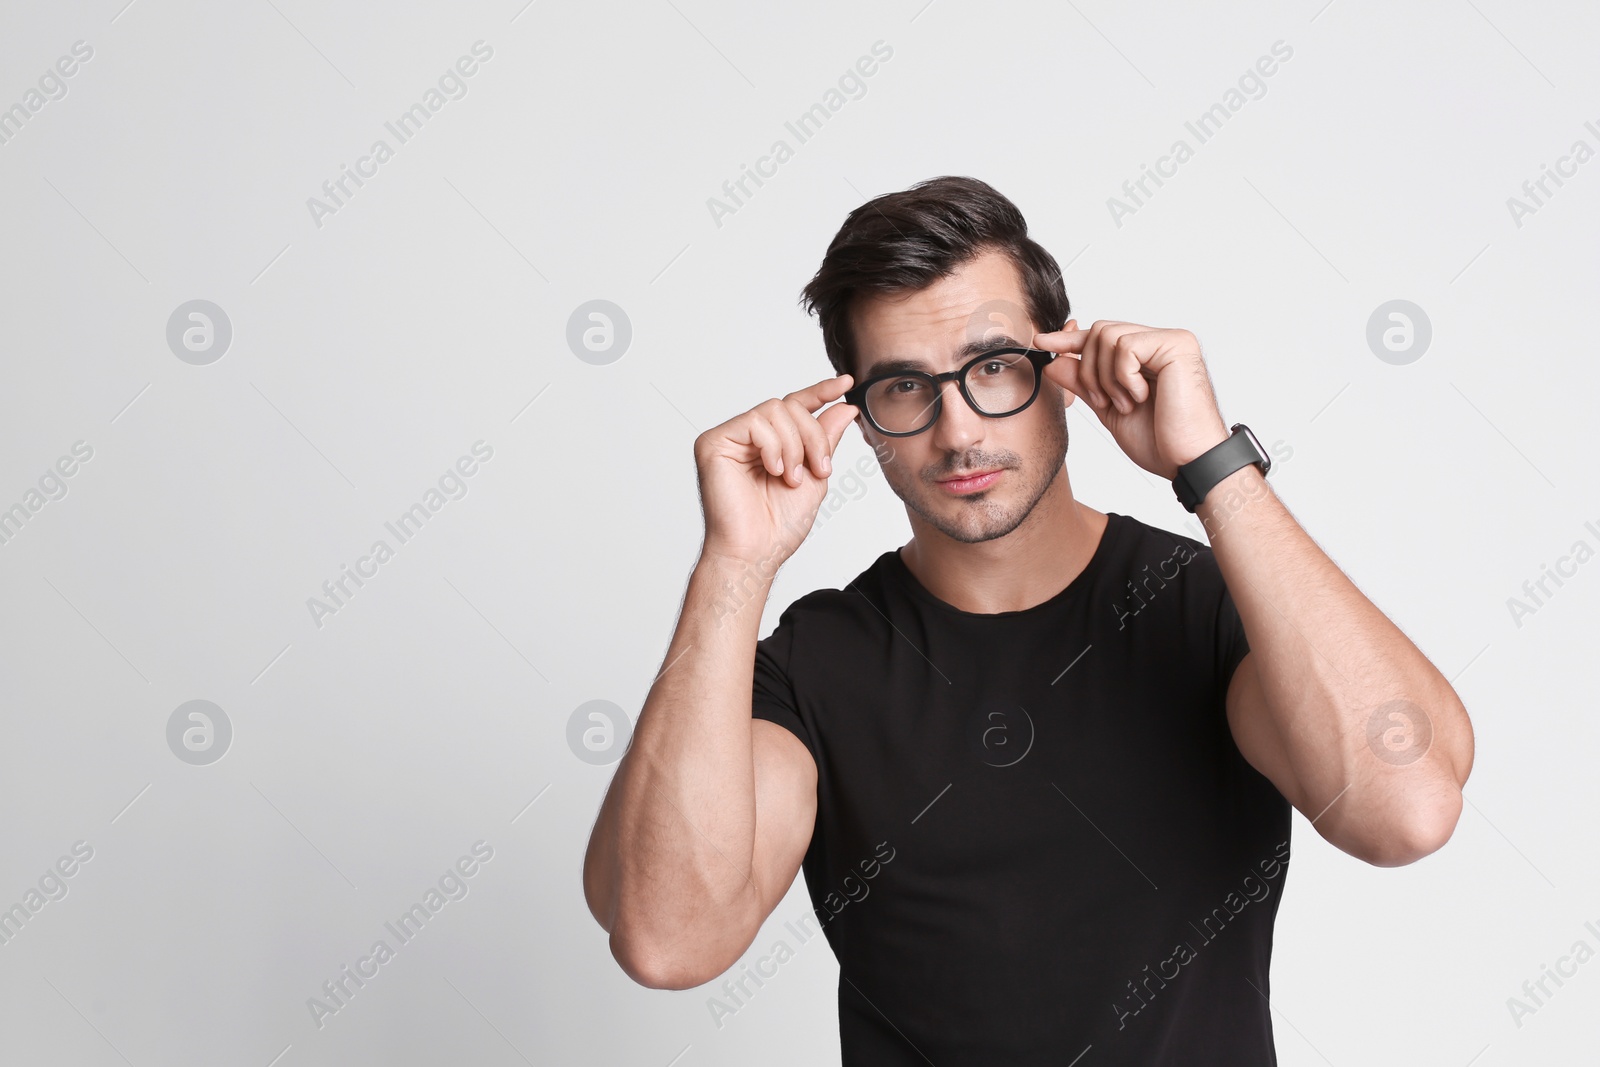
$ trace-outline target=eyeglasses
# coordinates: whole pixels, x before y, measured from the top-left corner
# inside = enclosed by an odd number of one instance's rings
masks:
[[[1059,353],[1021,347],[1003,347],[984,352],[956,370],[939,374],[916,371],[901,371],[874,377],[852,387],[842,398],[865,413],[871,426],[882,435],[899,437],[912,436],[930,428],[942,412],[943,383],[954,379],[968,405],[980,415],[995,419],[1015,415],[1028,407],[1038,395],[1044,367],[1056,358]]]

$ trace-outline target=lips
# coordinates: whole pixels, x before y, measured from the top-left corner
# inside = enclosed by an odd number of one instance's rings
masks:
[[[1003,471],[1003,468],[960,475],[953,478],[939,480],[939,484],[949,491],[961,493],[978,491],[992,485]]]

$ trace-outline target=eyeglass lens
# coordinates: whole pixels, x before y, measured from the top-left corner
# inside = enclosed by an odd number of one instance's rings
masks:
[[[1036,373],[1033,363],[1025,353],[1007,352],[994,355],[972,366],[966,374],[966,389],[977,409],[983,414],[997,416],[1008,414],[1026,403],[1034,391]],[[893,433],[908,433],[922,429],[933,421],[937,393],[928,377],[905,375],[883,380],[869,387],[865,397],[869,415],[883,430]]]

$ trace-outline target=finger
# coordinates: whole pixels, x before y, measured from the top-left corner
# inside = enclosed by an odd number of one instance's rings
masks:
[[[1035,337],[1042,336],[1050,336],[1063,333],[1074,332],[1078,330],[1077,322],[1075,318],[1069,318],[1063,326],[1057,330],[1040,332],[1035,334]]]
[[[803,405],[808,413],[814,413],[826,404],[841,397],[855,383],[851,374],[841,374],[787,394],[784,399],[795,399]]]
[[[1081,397],[1079,376],[1081,369],[1081,357],[1071,354],[1058,357],[1045,365],[1043,373],[1048,380],[1072,393],[1074,397]]]
[[[783,477],[790,486],[798,486],[801,481],[801,470],[804,460],[804,441],[785,401],[775,398],[763,403],[758,407],[779,436]]]
[[[1148,357],[1140,354],[1155,351],[1160,339],[1152,336],[1156,331],[1148,331],[1129,338],[1133,345],[1133,358],[1118,368],[1118,380],[1134,404],[1146,402],[1150,395],[1150,381],[1143,372]]]
[[[1078,380],[1084,388],[1080,394],[1099,415],[1104,411],[1106,400],[1099,384],[1099,368],[1104,356],[1102,336],[1107,326],[1112,324],[1105,320],[1099,320],[1091,325],[1082,346]]]
[[[1044,350],[1058,352],[1081,352],[1083,344],[1089,335],[1089,331],[1075,328],[1074,322],[1070,321],[1062,330],[1034,335],[1033,347]]]
[[[1060,353],[1079,353],[1089,330],[1079,329],[1076,318],[1069,318],[1061,329],[1034,335],[1033,347]],[[1070,393],[1073,399],[1081,397],[1083,387],[1078,380],[1082,361],[1077,358],[1055,359],[1044,367],[1045,376]]]
[[[826,435],[820,423],[797,400],[786,398],[784,402],[791,421],[795,424],[802,441],[803,453],[802,462],[808,465],[817,478],[826,479],[831,472],[830,451]]]
[[[836,451],[845,431],[857,418],[860,413],[860,409],[848,403],[841,403],[829,408],[816,417],[816,421],[826,435],[827,445],[829,455]]]
[[[782,440],[775,427],[760,412],[752,411],[746,416],[751,444],[756,451],[760,466],[772,477],[779,478],[783,477],[784,467],[782,456]]]
[[[1099,385],[1110,402],[1121,412],[1131,411],[1133,404],[1132,396],[1125,387],[1124,382],[1130,362],[1136,372],[1139,364],[1137,335],[1141,332],[1138,327],[1131,324],[1119,324],[1107,329],[1102,335],[1102,343],[1105,347],[1103,357],[1097,367]]]
[[[1128,357],[1128,352],[1122,338],[1141,329],[1134,324],[1119,322],[1100,323],[1096,336],[1096,356],[1094,364],[1094,375],[1091,387],[1101,395],[1103,404],[1124,412],[1123,404],[1128,401],[1118,381],[1118,362]]]

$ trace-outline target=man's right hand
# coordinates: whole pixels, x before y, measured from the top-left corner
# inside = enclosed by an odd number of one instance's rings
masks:
[[[795,552],[809,532],[826,493],[832,455],[858,408],[842,402],[817,415],[818,409],[842,396],[853,382],[848,374],[825,380],[762,404],[699,435],[694,446],[706,531],[703,553],[774,569]]]

